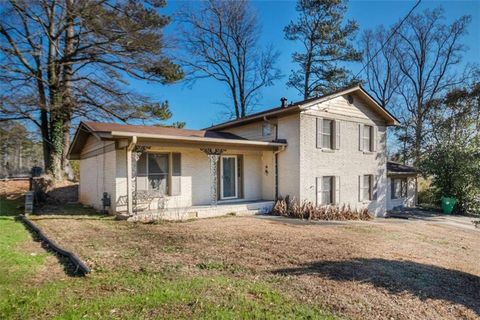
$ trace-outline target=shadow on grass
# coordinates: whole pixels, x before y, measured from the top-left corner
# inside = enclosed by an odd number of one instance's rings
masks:
[[[35,215],[39,216],[46,215],[51,215],[72,216],[105,216],[103,213],[97,212],[94,208],[90,207],[77,203],[66,203],[64,204],[45,204],[38,207],[35,211]]]
[[[18,223],[21,223],[24,227],[30,234],[33,240],[41,243],[42,248],[56,257],[60,265],[62,265],[65,274],[71,277],[82,277],[86,275],[77,269],[70,259],[65,256],[60,254],[52,248],[44,241],[43,241],[35,231],[31,229],[17,216],[15,219]]]
[[[448,269],[432,265],[423,264],[410,261],[403,261],[380,259],[355,259],[343,261],[320,261],[293,268],[275,270],[274,273],[285,275],[316,275],[339,281],[358,281],[371,284],[376,287],[385,289],[394,294],[406,292],[416,296],[423,300],[428,299],[438,299],[465,306],[480,315],[480,277],[460,271]]]
[[[21,208],[23,204],[23,199],[24,198],[20,197],[11,198],[3,197],[4,196],[0,197],[0,217],[12,217],[16,216],[21,213],[22,213],[22,209]]]

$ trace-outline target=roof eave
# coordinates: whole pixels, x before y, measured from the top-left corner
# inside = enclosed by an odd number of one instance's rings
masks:
[[[266,117],[275,117],[279,116],[288,115],[301,111],[301,106],[294,106],[286,107],[282,109],[278,109],[273,111],[260,114],[249,117],[233,120],[215,125],[202,129],[203,130],[215,130],[226,129],[240,125],[246,124],[250,123],[255,122]]]
[[[137,133],[113,131],[108,135],[104,136],[105,139],[127,138],[135,136],[138,138],[150,139],[159,140],[179,142],[197,142],[202,143],[225,144],[230,145],[253,146],[276,147],[282,147],[288,144],[277,142],[259,141],[245,140],[225,139],[219,138],[197,137],[191,137],[177,136],[165,135],[153,134]]]

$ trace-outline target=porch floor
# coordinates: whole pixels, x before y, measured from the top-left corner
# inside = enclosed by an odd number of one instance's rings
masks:
[[[137,221],[154,219],[163,220],[185,220],[199,218],[205,218],[229,215],[235,215],[239,216],[244,215],[252,215],[266,213],[270,212],[274,204],[274,200],[247,200],[239,199],[237,200],[220,201],[215,205],[196,205],[188,207],[151,210],[142,211],[132,216],[127,220]]]

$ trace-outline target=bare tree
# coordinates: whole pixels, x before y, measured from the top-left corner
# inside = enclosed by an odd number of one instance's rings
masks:
[[[429,102],[443,94],[448,90],[464,82],[464,77],[454,70],[460,68],[462,53],[467,49],[460,42],[461,37],[467,33],[466,29],[471,19],[469,16],[464,16],[448,24],[444,23],[443,9],[439,8],[432,11],[426,10],[421,14],[411,15],[398,31],[399,41],[395,49],[395,57],[403,79],[397,89],[399,95],[412,122],[412,127],[405,130],[412,133],[412,147],[414,163],[419,163],[422,154],[422,150],[427,132],[426,120],[432,109]]]
[[[249,4],[246,0],[231,1],[225,0],[210,0],[193,7],[188,7],[181,11],[179,16],[183,24],[182,45],[186,46],[186,57],[182,60],[190,80],[205,78],[212,78],[224,83],[227,87],[233,106],[233,115],[237,118],[244,117],[255,104],[262,88],[272,85],[274,81],[281,77],[280,71],[275,65],[279,53],[274,51],[272,47],[261,48],[258,43],[261,29],[256,16]]]
[[[393,109],[393,106],[389,105],[399,85],[403,79],[395,55],[398,43],[398,36],[390,37],[391,30],[386,30],[382,25],[375,30],[366,30],[363,34],[361,41],[361,45],[363,53],[363,57],[365,68],[365,79],[369,90],[375,97],[382,107],[386,108]]]
[[[63,172],[68,166],[66,155],[70,142],[70,124],[77,116],[95,119],[108,117],[125,121],[134,118],[151,118],[164,119],[169,117],[168,105],[154,102],[131,91],[127,84],[129,79],[141,79],[169,83],[182,78],[181,70],[164,55],[165,44],[162,35],[162,29],[169,21],[168,17],[160,15],[157,10],[166,4],[161,0],[144,2],[140,0],[121,1],[99,0],[8,0],[0,4],[2,19],[0,23],[0,81],[1,95],[0,114],[3,119],[29,120],[39,127],[42,137],[46,170],[58,179],[63,179]]]

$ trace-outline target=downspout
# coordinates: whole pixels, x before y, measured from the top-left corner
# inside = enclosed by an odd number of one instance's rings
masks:
[[[275,186],[275,200],[277,200],[279,195],[278,192],[278,154],[283,151],[285,150],[285,146],[281,146],[277,151],[274,151],[274,157],[275,177],[275,182],[274,180]],[[278,124],[275,124],[268,120],[267,116],[264,116],[263,119],[266,122],[272,125],[273,125],[275,132],[275,137],[274,141],[278,141]]]
[[[275,200],[277,200],[279,195],[278,192],[278,154],[286,149],[286,147],[281,145],[277,151],[274,151],[275,170]]]
[[[135,147],[137,143],[137,136],[134,136],[129,139],[128,144],[126,148],[126,152],[127,174],[127,211],[129,215],[133,215],[133,207],[132,186],[132,152]]]

